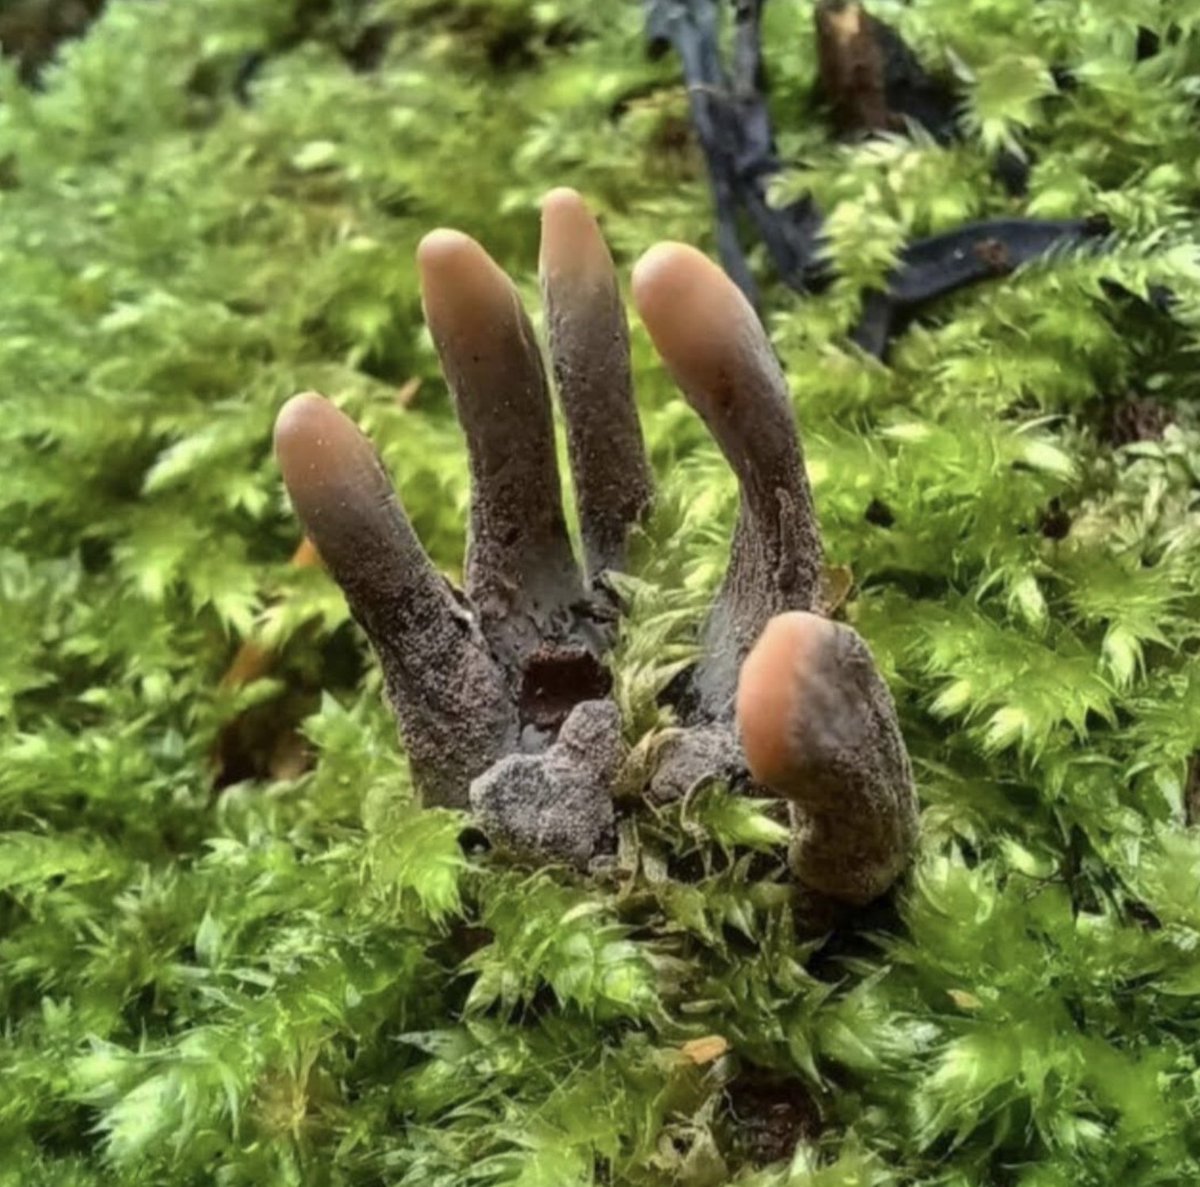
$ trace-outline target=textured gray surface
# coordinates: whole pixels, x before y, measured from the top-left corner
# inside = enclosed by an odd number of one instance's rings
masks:
[[[702,784],[717,780],[735,784],[744,783],[748,778],[745,760],[734,729],[727,723],[705,726],[696,726],[676,731],[665,738],[658,752],[658,763],[648,785],[648,799],[657,804],[664,804],[685,797]]]
[[[501,668],[493,658],[475,622],[425,555],[373,447],[348,418],[318,396],[300,396],[289,402],[276,426],[276,447],[293,504],[326,565],[343,590],[352,613],[373,642],[385,675],[387,692],[405,738],[416,783],[429,802],[465,808],[468,782],[516,744],[518,717]]]
[[[562,861],[584,869],[595,855],[614,849],[615,833],[612,787],[624,754],[619,710],[611,700],[582,702],[573,709],[554,744],[539,754],[509,754],[471,784],[469,802],[481,827],[496,846],[521,856]]]

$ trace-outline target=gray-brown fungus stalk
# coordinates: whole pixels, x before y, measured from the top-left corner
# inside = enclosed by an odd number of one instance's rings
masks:
[[[425,312],[468,446],[472,490],[464,591],[455,590],[430,564],[371,444],[343,414],[318,395],[297,396],[280,412],[275,447],[293,505],[377,652],[418,788],[428,803],[470,809],[493,842],[519,854],[584,866],[615,847],[613,792],[626,757],[608,663],[619,608],[604,575],[623,566],[628,534],[652,502],[653,488],[632,391],[627,322],[613,263],[595,220],[577,193],[559,188],[544,200],[539,264],[555,393],[564,419],[584,555],[577,561],[569,538],[555,453],[551,387],[531,325],[511,281],[475,241],[455,230],[434,230],[419,246],[418,261]],[[885,892],[905,865],[915,839],[916,807],[910,770],[891,699],[862,640],[849,628],[812,614],[821,564],[821,542],[785,379],[750,304],[717,266],[688,246],[660,243],[640,260],[633,277],[634,302],[666,367],[706,425],[738,478],[742,500],[726,578],[702,631],[702,657],[678,692],[679,727],[664,746],[647,792],[662,802],[713,779],[787,798],[794,822],[793,870],[808,889],[834,900],[861,904]]]

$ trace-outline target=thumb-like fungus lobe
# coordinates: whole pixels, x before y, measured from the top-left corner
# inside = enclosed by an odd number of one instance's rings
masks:
[[[793,612],[778,615],[770,620],[741,668],[736,701],[737,721],[748,766],[755,780],[785,795],[800,781],[807,760],[801,749],[801,729],[812,728],[811,714],[821,708],[821,697],[814,695],[816,683],[824,678],[836,678],[824,656],[836,637],[836,625],[813,613]]]
[[[760,321],[745,297],[719,267],[690,246],[664,242],[650,249],[634,268],[633,294],[643,321],[661,357],[689,403],[701,417],[738,479],[741,503],[725,579],[704,631],[705,655],[692,680],[701,711],[710,720],[731,718],[739,668],[773,614],[812,607],[820,570],[821,544],[787,382]]]
[[[428,803],[464,808],[470,781],[514,745],[518,727],[515,708],[500,669],[488,653],[474,623],[420,545],[373,446],[349,418],[320,396],[305,393],[288,401],[276,421],[275,448],[285,483],[298,515],[379,656],[389,696],[401,725],[417,786]]]
[[[898,788],[907,788],[910,779],[891,697],[862,638],[850,627],[811,612],[795,611],[776,615],[767,624],[741,667],[736,700],[737,720],[748,765],[756,780],[811,811],[845,811],[853,799],[861,798],[873,811],[896,798]]]
[[[754,778],[790,802],[796,832],[789,859],[796,876],[812,889],[840,901],[863,904],[888,890],[909,860],[917,836],[917,805],[911,769],[891,696],[862,638],[850,627],[808,612],[788,612],[770,619],[742,666],[736,699],[737,720],[747,764]]]
[[[424,648],[445,662],[447,639],[463,634],[456,624],[460,616],[446,584],[422,550],[374,447],[347,416],[324,398],[308,392],[292,398],[280,412],[275,429],[275,448],[283,477],[297,514],[348,600],[351,610],[382,654],[409,660]]]
[[[653,484],[633,395],[627,320],[612,259],[595,217],[575,191],[559,187],[543,199],[539,266],[550,356],[566,426],[570,465],[575,485],[587,573],[593,581],[603,570],[623,568],[627,532],[652,502]]]
[[[450,228],[439,228],[426,234],[418,245],[417,260],[426,317],[439,348],[448,340],[455,345],[460,339],[468,339],[474,350],[462,352],[456,359],[477,366],[503,358],[510,348],[511,325],[522,316],[519,297],[510,279],[478,242],[466,234]]]

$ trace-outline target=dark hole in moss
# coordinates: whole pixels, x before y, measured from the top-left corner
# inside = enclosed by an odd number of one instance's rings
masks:
[[[1173,409],[1153,397],[1131,395],[1102,407],[1100,415],[1100,433],[1103,440],[1115,447],[1141,442],[1162,440],[1167,427],[1174,422]]]
[[[798,1143],[814,1139],[822,1129],[820,1114],[816,1104],[803,1085],[797,1082],[772,1077],[753,1068],[737,1078],[727,1089],[727,1123],[729,1128],[731,1153],[740,1160],[758,1167],[790,1159]]]
[[[864,517],[867,522],[883,528],[891,528],[895,522],[895,517],[888,505],[878,498],[872,498],[865,511]]]
[[[1200,751],[1191,755],[1188,761],[1187,774],[1184,796],[1185,818],[1189,827],[1200,824]]]
[[[691,665],[675,674],[663,689],[658,698],[658,704],[672,707],[683,720],[693,716],[698,707],[698,700],[695,694],[695,681],[696,665]]]
[[[1125,906],[1128,919],[1142,929],[1148,931],[1159,931],[1163,928],[1161,921],[1149,906],[1144,903],[1131,899]]]
[[[1069,533],[1072,521],[1070,516],[1063,508],[1059,497],[1053,497],[1041,516],[1039,526],[1042,535],[1046,538],[1054,540],[1064,539]]]
[[[364,73],[376,70],[383,62],[389,44],[396,28],[394,22],[386,21],[379,21],[367,25],[344,51],[343,55],[347,63],[355,72]]]
[[[77,1155],[88,1156],[94,1152],[95,1114],[93,1107],[85,1105],[64,1105],[60,1103],[50,1115],[33,1119],[29,1127],[28,1137],[34,1147],[44,1154],[65,1158]]]

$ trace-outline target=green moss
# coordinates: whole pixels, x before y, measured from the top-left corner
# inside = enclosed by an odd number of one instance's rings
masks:
[[[553,184],[575,184],[597,207],[622,268],[659,237],[712,246],[709,207],[673,61],[649,62],[633,3],[204,0],[160,6],[117,0],[30,93],[6,70],[0,119],[0,891],[0,1182],[28,1184],[601,1184],[775,1187],[1162,1184],[1200,1179],[1200,838],[1188,825],[1188,762],[1200,746],[1197,349],[1200,23],[1190,5],[1028,0],[877,2],[930,63],[959,70],[966,100],[963,143],[834,145],[810,99],[813,59],[808,5],[774,0],[767,48],[784,148],[803,155],[778,188],[817,192],[834,222],[833,250],[849,277],[872,275],[898,238],[1001,212],[1110,215],[1119,237],[1110,255],[1061,259],[952,298],[900,339],[887,369],[846,346],[859,295],[849,283],[811,301],[770,289],[769,325],[792,380],[830,556],[857,580],[847,614],[868,637],[899,700],[925,806],[921,860],[897,905],[828,940],[797,942],[778,831],[761,806],[712,796],[628,823],[617,872],[595,883],[504,868],[459,846],[460,818],[415,808],[372,663],[328,580],[286,564],[298,538],[268,446],[273,413],[292,391],[314,386],[339,400],[377,439],[422,537],[448,571],[460,564],[466,464],[422,322],[411,255],[425,230],[450,223],[478,235],[534,299],[537,197]],[[737,492],[695,418],[673,394],[635,326],[639,397],[664,498],[642,562],[618,690],[635,738],[660,726],[652,695],[689,650],[688,633],[720,572]],[[273,739],[298,726],[317,760],[218,788],[216,758],[248,711]],[[1106,410],[1132,396],[1154,399],[1174,421],[1162,440],[1112,447]],[[278,649],[274,673],[235,693],[220,678],[247,638]],[[987,169],[996,144],[1033,154],[1029,196],[1008,198]],[[1178,298],[1168,321],[1104,282],[1138,293],[1161,282]],[[364,37],[382,20],[396,26],[379,64],[363,70]],[[1160,34],[1161,52],[1135,63],[1138,25]],[[239,104],[238,73],[251,52],[267,54]],[[779,1163],[819,1110],[825,1131]],[[395,395],[412,378],[422,383],[410,408]]]

